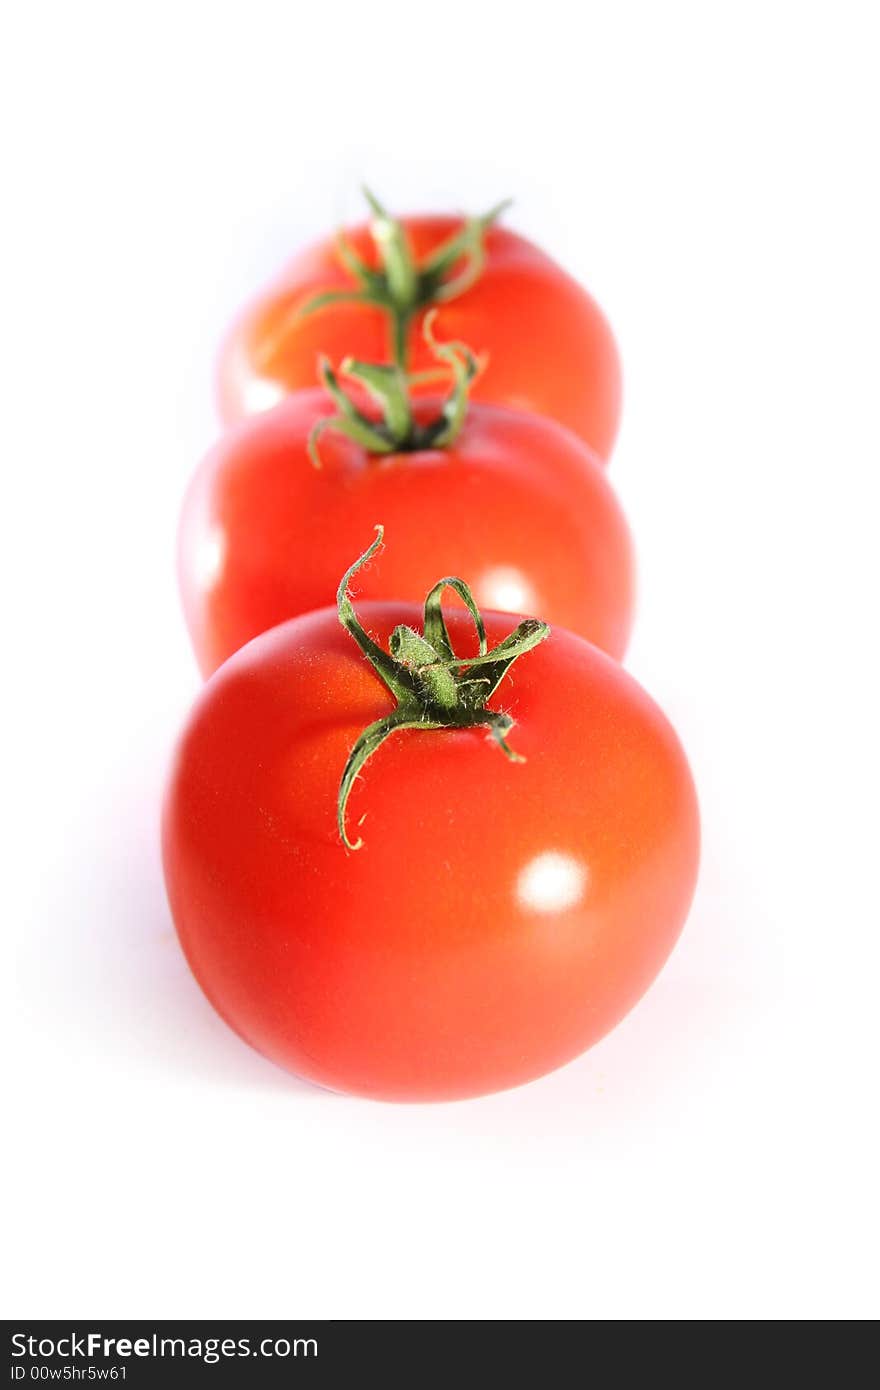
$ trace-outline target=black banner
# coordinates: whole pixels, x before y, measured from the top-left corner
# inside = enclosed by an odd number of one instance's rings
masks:
[[[426,1365],[434,1374],[446,1370],[458,1381],[483,1368],[496,1375],[508,1366],[519,1374],[546,1372],[574,1341],[575,1325],[569,1324],[569,1335],[559,1336],[566,1325],[538,1323],[469,1323],[321,1321],[121,1321],[97,1319],[73,1322],[11,1320],[4,1322],[7,1357],[6,1383],[11,1386],[107,1386],[114,1390],[171,1383],[197,1387],[356,1384],[378,1376],[380,1385],[417,1384]],[[355,1377],[342,1383],[341,1375]]]

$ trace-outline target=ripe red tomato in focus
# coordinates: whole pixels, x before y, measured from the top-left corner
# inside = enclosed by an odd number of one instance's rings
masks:
[[[473,389],[472,398],[554,418],[580,436],[603,461],[609,456],[617,433],[621,402],[621,368],[612,332],[596,302],[551,257],[524,238],[503,227],[491,226],[485,234],[485,262],[474,284],[442,306],[443,336],[463,340],[487,359],[487,368]],[[331,238],[298,254],[273,283],[239,317],[223,346],[218,369],[218,404],[226,423],[275,405],[286,393],[314,386],[319,355],[338,361],[349,355],[370,363],[390,360],[388,314],[373,304],[339,302],[307,315],[300,311],[318,294],[350,287],[354,281]],[[462,219],[448,216],[416,216],[400,219],[416,262],[423,261],[462,226]],[[435,365],[423,338],[423,311],[412,318],[407,338],[411,370],[422,371]],[[372,269],[378,265],[378,253],[367,223],[346,233],[351,247]]]
[[[274,410],[244,423],[224,436],[197,472],[186,498],[180,534],[179,567],[184,608],[200,667],[206,675],[254,636],[295,615],[324,606],[351,559],[379,520],[395,538],[381,566],[358,575],[359,596],[419,601],[441,573],[467,574],[480,607],[540,613],[548,622],[575,630],[617,658],[623,656],[632,623],[634,588],[632,547],[625,518],[600,466],[580,440],[552,421],[502,408],[471,404],[457,440],[446,447],[376,456],[349,439],[328,431],[320,440],[322,468],[315,468],[306,451],[311,430],[334,409],[322,389],[294,393]],[[441,408],[436,399],[417,402],[416,414],[429,418]]]
[[[512,764],[480,730],[398,731],[377,750],[354,785],[347,815],[364,840],[356,854],[342,848],[335,824],[339,774],[359,733],[391,709],[390,695],[329,608],[295,619],[262,636],[226,663],[204,688],[179,744],[163,815],[164,862],[172,912],[189,964],[212,1004],[239,1035],[277,1064],[327,1087],[371,1097],[407,1101],[455,1099],[515,1086],[567,1062],[600,1038],[633,1006],[661,968],[681,929],[691,899],[698,863],[698,814],[690,771],[676,735],[658,708],[632,678],[596,648],[560,628],[521,660],[490,702],[516,720],[510,740],[527,761]],[[399,623],[419,625],[420,611],[409,604],[357,603],[362,622],[384,647]],[[447,615],[455,654],[477,653],[471,620],[459,609]],[[486,615],[492,646],[512,631],[511,615]]]

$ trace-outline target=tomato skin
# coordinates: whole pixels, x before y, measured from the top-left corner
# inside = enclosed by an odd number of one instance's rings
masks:
[[[557,420],[578,434],[602,460],[607,460],[617,434],[621,405],[621,369],[613,334],[603,314],[589,294],[551,258],[526,239],[500,226],[487,232],[485,265],[477,282],[458,297],[440,305],[436,331],[443,340],[460,339],[489,360],[485,371],[472,389],[472,399],[542,414]],[[353,285],[331,238],[295,256],[275,282],[244,310],[228,335],[218,362],[217,397],[222,418],[229,423],[275,404],[286,393],[315,385],[319,354],[326,354],[336,365],[348,355],[371,363],[389,360],[388,315],[372,305],[341,303],[303,317],[297,311],[318,293]],[[461,219],[441,215],[401,218],[419,261],[461,227]],[[408,337],[413,371],[437,365],[422,337],[423,314],[415,317]],[[378,262],[367,224],[346,233],[356,252],[374,268]]]
[[[634,679],[597,649],[560,628],[519,662],[490,702],[517,720],[509,741],[528,761],[510,763],[480,730],[394,733],[369,761],[349,802],[349,824],[363,836],[363,848],[347,853],[335,829],[337,787],[347,752],[364,726],[390,710],[390,695],[338,622],[334,608],[290,621],[257,639],[225,664],[205,686],[179,743],[165,802],[162,832],[166,880],[177,931],[194,974],[219,1013],[245,1040],[279,1065],[329,1088],[392,1101],[460,1099],[520,1084],[563,1064],[597,1041],[633,1006],[660,969],[680,932],[691,898],[698,866],[698,814],[692,779],[676,734]],[[358,603],[361,621],[384,646],[397,622],[420,626],[420,610],[404,604]],[[449,632],[458,655],[476,653],[467,615],[449,612]],[[511,615],[486,614],[490,647],[513,630]]]
[[[602,469],[577,438],[551,421],[488,406],[472,406],[457,442],[446,449],[372,457],[347,438],[327,432],[319,441],[323,466],[317,470],[305,452],[310,429],[334,410],[323,390],[295,393],[274,410],[245,423],[221,439],[194,478],[185,503],[180,533],[179,568],[184,608],[200,667],[206,675],[253,636],[297,614],[324,606],[333,597],[340,577],[380,522],[390,538],[381,562],[358,575],[358,593],[367,598],[397,597],[418,602],[441,574],[459,574],[470,584],[481,607],[525,609],[580,632],[617,658],[623,655],[631,627],[634,596],[632,547],[626,522]],[[424,401],[418,408],[429,417],[439,409],[438,402]]]

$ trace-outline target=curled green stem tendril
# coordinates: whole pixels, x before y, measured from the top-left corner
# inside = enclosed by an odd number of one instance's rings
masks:
[[[484,726],[510,761],[524,761],[506,742],[514,721],[509,715],[487,708],[487,703],[515,661],[548,637],[550,628],[537,619],[525,619],[493,649],[489,651],[483,619],[468,585],[458,577],[445,577],[432,587],[425,601],[422,633],[401,623],[392,631],[387,652],[367,633],[357,617],[349,592],[353,577],[381,548],[385,530],[377,525],[375,540],[344,574],[337,591],[338,617],[396,701],[394,710],[366,727],[351,749],[339,785],[336,819],[341,840],[348,850],[360,849],[363,840],[350,841],[346,825],[346,809],[352,786],[368,760],[392,733],[409,730],[460,730]],[[474,623],[478,641],[478,656],[460,659],[453,651],[442,607],[445,590],[451,589],[462,599]]]
[[[308,455],[315,467],[322,467],[319,445],[320,438],[328,429],[341,433],[372,453],[383,454],[449,447],[459,435],[466,416],[470,386],[485,364],[462,342],[440,342],[433,331],[438,311],[432,310],[425,318],[423,329],[425,339],[439,366],[430,373],[420,373],[410,377],[395,365],[367,363],[351,358],[344,359],[337,371],[325,356],[319,360],[319,376],[337,407],[337,414],[321,420],[313,427],[308,440]],[[409,389],[427,379],[450,379],[451,387],[438,415],[426,424],[415,421]],[[359,384],[381,409],[381,419],[372,419],[355,404],[339,381],[341,375]]]
[[[337,234],[336,245],[340,261],[355,281],[350,288],[326,291],[309,299],[298,312],[308,315],[342,302],[371,304],[384,310],[389,318],[392,362],[402,370],[406,368],[409,330],[415,316],[421,311],[453,299],[468,290],[481,275],[485,262],[485,237],[489,229],[511,203],[506,199],[481,216],[467,218],[462,226],[421,262],[415,261],[403,224],[391,215],[368,188],[363,191],[371,212],[370,230],[376,248],[378,268],[369,266],[341,232]]]

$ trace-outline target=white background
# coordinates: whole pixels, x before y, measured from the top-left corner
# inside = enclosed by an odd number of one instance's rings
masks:
[[[449,1317],[629,1319],[861,1318],[876,1314],[876,1011],[878,966],[878,531],[880,527],[880,247],[876,9],[869,3],[614,4],[188,3],[10,5],[2,33],[2,383],[5,906],[2,937],[11,1100],[5,1145],[7,1315]],[[697,899],[681,945],[649,996],[611,1037],[565,1070],[521,1090],[455,1106],[398,1107],[334,1097],[289,1078],[243,1046],[213,1015],[189,975],[173,936],[157,856],[157,812],[169,747],[198,685],[174,590],[173,539],[184,481],[216,431],[209,386],[213,346],[235,308],[301,241],[359,213],[357,184],[365,176],[394,208],[483,208],[512,192],[510,224],[542,242],[597,293],[618,332],[626,371],[625,423],[610,474],[634,526],[640,561],[640,614],[628,664],[672,716],[691,754],[702,799],[706,852]]]

